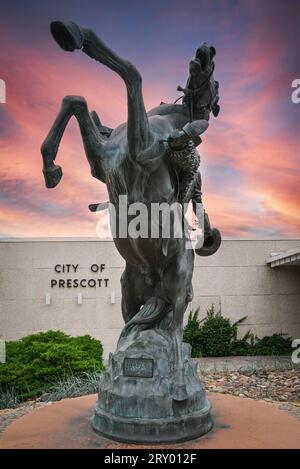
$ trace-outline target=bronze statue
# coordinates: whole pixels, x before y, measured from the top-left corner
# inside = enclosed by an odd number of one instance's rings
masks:
[[[126,267],[121,279],[122,293],[122,312],[125,323],[116,353],[110,356],[109,369],[101,381],[99,399],[95,413],[94,426],[99,432],[123,441],[177,441],[205,433],[211,428],[210,408],[205,398],[205,391],[188,356],[190,351],[182,343],[183,317],[188,304],[193,298],[192,278],[194,263],[194,251],[186,248],[187,235],[181,238],[136,238],[115,236],[114,241],[119,252],[126,261]],[[70,23],[56,21],[51,24],[52,35],[61,48],[67,51],[81,50],[90,57],[107,66],[123,79],[127,88],[128,108],[128,121],[113,130],[103,125],[95,111],[89,112],[85,98],[78,96],[65,96],[61,109],[41,149],[44,163],[43,171],[47,188],[54,188],[62,177],[62,168],[54,163],[60,142],[69,120],[73,115],[78,120],[86,154],[93,176],[106,184],[110,203],[118,207],[121,195],[127,195],[129,204],[143,201],[147,206],[155,202],[175,203],[201,202],[201,179],[199,171],[199,156],[195,147],[201,142],[200,135],[207,129],[210,111],[216,116],[219,111],[218,83],[213,78],[215,49],[204,44],[197,50],[195,59],[190,63],[190,74],[185,90],[182,104],[162,104],[147,113],[143,101],[141,76],[134,65],[115,54],[92,30]],[[203,246],[195,247],[199,255],[211,255],[219,248],[221,240],[219,231],[211,228],[206,214],[204,227],[205,237]],[[152,388],[144,382],[152,378]],[[98,204],[92,204],[89,209],[96,210]],[[161,419],[161,426],[157,427],[157,418]]]

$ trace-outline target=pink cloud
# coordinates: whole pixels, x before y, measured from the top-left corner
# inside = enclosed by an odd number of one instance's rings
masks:
[[[67,54],[54,48],[42,54],[36,50],[8,45],[1,53],[1,63],[6,71],[8,101],[5,109],[11,121],[7,138],[0,138],[1,163],[0,180],[5,188],[0,199],[0,232],[16,236],[95,235],[95,215],[88,212],[87,204],[106,200],[107,194],[105,186],[91,177],[85,157],[78,127],[74,120],[70,123],[62,142],[57,159],[63,168],[64,176],[60,185],[54,190],[45,190],[41,169],[42,163],[39,149],[59,109],[61,99],[68,94],[79,94],[86,97],[90,110],[96,109],[103,123],[113,127],[125,120],[127,112],[125,87],[121,80],[109,70],[83,56],[79,59],[73,54]],[[299,236],[300,230],[299,200],[300,196],[297,154],[300,148],[295,135],[276,134],[274,130],[282,126],[288,127],[284,116],[278,116],[274,110],[279,98],[288,95],[289,77],[281,63],[286,52],[287,43],[275,37],[272,43],[263,41],[263,30],[257,30],[257,36],[251,37],[242,57],[234,57],[226,63],[220,59],[216,74],[226,71],[231,73],[231,79],[221,86],[221,100],[222,110],[218,120],[212,120],[201,147],[203,170],[209,167],[211,180],[204,180],[205,205],[214,223],[227,236],[253,236],[257,233],[280,232],[287,235]],[[148,109],[167,99],[177,84],[157,79],[150,83],[144,82],[145,103]],[[224,174],[224,184],[214,185],[214,172],[223,167],[228,168],[239,179],[235,182]],[[8,180],[22,183],[22,192],[10,186],[7,190]],[[48,207],[57,207],[57,214],[52,210]]]

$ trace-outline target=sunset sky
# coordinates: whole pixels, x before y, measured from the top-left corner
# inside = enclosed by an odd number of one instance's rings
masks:
[[[64,137],[57,158],[65,173],[60,185],[51,190],[44,188],[40,147],[59,109],[62,98],[70,94],[86,96],[90,110],[96,109],[103,123],[113,128],[126,120],[127,112],[125,86],[118,76],[80,52],[66,53],[59,48],[50,34],[49,25],[52,20],[70,20],[91,28],[118,54],[132,61],[143,75],[144,100],[148,110],[162,102],[173,102],[179,95],[175,87],[186,84],[188,64],[198,46],[205,40],[217,49],[215,78],[220,81],[221,111],[218,119],[212,118],[200,147],[204,201],[212,223],[222,231],[223,236],[233,238],[300,237],[300,134],[299,130],[300,106],[291,102],[291,82],[300,76],[300,2],[291,0],[165,0],[132,1],[112,0],[72,1],[2,0],[0,6],[0,78],[6,81],[7,103],[0,106],[0,236],[28,237],[43,236],[95,236],[99,215],[88,212],[88,204],[108,200],[105,185],[91,177],[83,149],[77,122],[72,118]]]

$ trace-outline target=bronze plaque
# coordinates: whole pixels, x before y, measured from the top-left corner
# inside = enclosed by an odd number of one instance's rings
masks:
[[[131,377],[135,377],[152,378],[153,376],[153,359],[137,358],[126,358],[124,359],[123,368],[123,372],[124,376]]]

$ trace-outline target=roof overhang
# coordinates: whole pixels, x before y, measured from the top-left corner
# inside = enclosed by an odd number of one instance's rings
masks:
[[[300,266],[300,247],[298,248],[293,249],[286,251],[285,251],[273,253],[272,252],[270,258],[265,262],[272,268],[273,268],[281,266]]]

